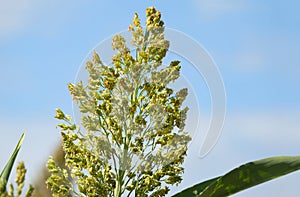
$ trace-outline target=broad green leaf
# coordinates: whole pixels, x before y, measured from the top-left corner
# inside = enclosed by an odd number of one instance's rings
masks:
[[[231,171],[218,179],[212,184],[205,189],[198,197],[213,197],[228,196],[251,187],[262,183],[279,177],[298,170],[300,169],[300,156],[282,156],[280,157],[273,157],[260,160],[248,163],[237,168]]]
[[[228,196],[249,188],[262,183],[279,177],[298,170],[300,169],[300,156],[282,156],[280,157],[273,157],[255,161],[254,162],[250,162],[239,167],[222,176],[209,180],[211,184],[209,184],[204,190],[203,187],[208,182],[204,182],[192,187],[196,189],[199,188],[198,192],[202,192],[197,197],[213,197]],[[180,196],[184,196],[188,197],[193,195],[191,194],[189,188],[180,193],[179,192]],[[179,197],[176,193],[175,197]]]
[[[196,196],[196,194],[200,194],[206,187],[210,185],[218,179],[219,177],[215,178],[214,178],[203,182],[199,184],[197,184],[182,191],[172,196],[173,197],[187,197]]]
[[[4,193],[6,190],[6,185],[8,180],[14,163],[18,153],[20,149],[24,139],[25,135],[25,133],[23,133],[14,151],[9,160],[5,166],[3,170],[0,175],[0,193]]]

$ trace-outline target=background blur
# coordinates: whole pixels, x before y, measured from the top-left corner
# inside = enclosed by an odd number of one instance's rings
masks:
[[[177,188],[173,188],[173,192],[199,182],[225,173],[229,170],[251,160],[278,155],[300,155],[300,53],[300,17],[298,10],[300,3],[295,0],[280,1],[236,0],[227,0],[155,1],[82,1],[78,2],[53,0],[14,0],[8,1],[0,0],[0,132],[1,136],[0,153],[0,170],[4,166],[24,130],[27,135],[17,160],[24,160],[28,170],[27,183],[35,181],[48,158],[59,142],[60,134],[55,125],[59,122],[53,118],[56,108],[61,108],[68,114],[72,114],[72,101],[67,88],[67,82],[74,82],[79,67],[86,56],[99,42],[116,33],[126,29],[136,11],[144,20],[146,8],[153,5],[162,12],[163,19],[167,27],[176,29],[189,35],[203,45],[211,55],[218,66],[226,87],[227,101],[227,114],[221,137],[212,151],[204,158],[198,158],[199,145],[192,143],[185,165],[186,170],[182,184]],[[300,173],[298,172],[261,185],[235,195],[243,197],[258,196],[296,196],[300,191],[299,185]],[[195,90],[202,92],[201,88]]]

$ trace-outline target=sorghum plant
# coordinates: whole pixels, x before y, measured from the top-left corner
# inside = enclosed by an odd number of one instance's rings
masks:
[[[17,166],[15,183],[17,184],[16,193],[15,193],[13,184],[11,183],[9,184],[9,188],[7,191],[7,185],[10,174],[17,156],[20,149],[25,136],[25,133],[23,133],[14,151],[9,160],[2,171],[0,175],[0,197],[20,197],[22,193],[22,191],[24,187],[25,181],[26,169],[24,163],[25,162],[19,162]],[[32,185],[29,185],[29,187],[25,195],[25,197],[31,197],[34,189]]]
[[[6,191],[0,194],[0,197],[20,197],[25,184],[25,179],[26,171],[27,171],[25,167],[24,162],[19,162],[17,166],[16,173],[16,177],[15,182],[17,186],[16,189],[16,191],[14,191],[15,189],[13,184],[11,182],[9,185],[9,189],[6,193]],[[31,197],[33,193],[34,189],[32,185],[29,185],[29,187],[25,195],[25,197]]]
[[[52,190],[54,196],[112,196],[116,197],[133,195],[138,197],[149,196],[165,196],[169,191],[169,185],[178,184],[182,181],[181,175],[184,171],[182,164],[187,151],[187,144],[191,139],[184,129],[188,108],[182,106],[187,94],[187,89],[182,89],[176,92],[169,86],[180,76],[180,61],[172,61],[167,65],[163,65],[163,59],[166,55],[170,44],[164,37],[164,24],[161,18],[161,13],[152,6],[146,10],[146,27],[142,27],[139,17],[136,13],[128,30],[132,33],[131,45],[133,49],[129,48],[124,37],[117,35],[112,39],[112,47],[116,52],[110,65],[102,62],[97,52],[94,51],[93,58],[85,64],[90,76],[86,85],[82,81],[76,84],[69,84],[68,88],[82,115],[82,124],[74,124],[70,116],[66,115],[59,108],[55,117],[66,122],[58,125],[61,129],[67,169],[60,168],[51,157],[47,165],[51,175],[47,182],[48,187]]]

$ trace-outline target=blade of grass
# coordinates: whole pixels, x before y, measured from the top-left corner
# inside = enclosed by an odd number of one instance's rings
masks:
[[[12,168],[18,153],[20,149],[24,139],[25,135],[25,133],[23,133],[14,151],[9,160],[2,171],[0,175],[0,193],[4,193],[6,190],[7,181],[8,181],[10,174],[12,170]]]

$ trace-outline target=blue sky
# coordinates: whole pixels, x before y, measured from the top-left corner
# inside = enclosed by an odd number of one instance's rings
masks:
[[[180,189],[204,179],[213,177],[224,173],[230,169],[248,161],[276,155],[298,155],[300,148],[300,90],[300,61],[299,57],[300,45],[300,15],[298,14],[299,2],[292,0],[283,1],[233,0],[197,0],[172,2],[164,0],[158,1],[89,1],[63,1],[13,0],[11,1],[1,1],[0,5],[0,103],[1,145],[0,166],[3,166],[22,132],[26,129],[27,135],[18,159],[25,160],[28,167],[29,181],[34,181],[38,168],[43,165],[59,139],[59,132],[56,128],[57,121],[53,117],[57,107],[61,108],[67,113],[72,114],[72,103],[67,88],[67,82],[74,82],[79,67],[86,56],[98,43],[114,34],[127,29],[135,12],[144,18],[145,8],[153,5],[162,12],[166,26],[184,32],[202,44],[208,51],[218,66],[225,85],[227,98],[227,113],[222,135],[213,150],[203,159],[197,157],[198,143],[193,143],[186,165],[186,173]],[[294,196],[299,193],[298,182],[300,178],[300,173],[295,173],[282,178],[262,185],[236,195],[244,197],[257,196]],[[197,135],[196,141],[201,139],[201,135]]]

